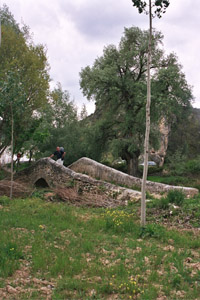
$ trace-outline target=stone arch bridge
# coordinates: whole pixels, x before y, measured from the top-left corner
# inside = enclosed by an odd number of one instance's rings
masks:
[[[91,191],[98,193],[103,191],[105,193],[109,196],[118,200],[137,200],[141,198],[141,194],[140,192],[142,180],[119,171],[99,163],[89,158],[84,157],[67,167],[59,165],[57,162],[49,158],[42,158],[28,168],[23,170],[16,174],[16,178],[24,181],[33,186],[64,188],[74,187],[78,190],[90,192]],[[156,194],[166,193],[170,190],[182,190],[188,198],[198,194],[198,189],[186,187],[173,186],[147,181],[146,188],[149,193]]]

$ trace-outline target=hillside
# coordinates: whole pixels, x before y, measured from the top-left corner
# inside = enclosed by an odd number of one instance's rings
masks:
[[[172,206],[168,209],[158,208],[154,199],[148,206],[148,224],[145,230],[140,228],[139,223],[140,210],[138,203],[130,204],[124,208],[106,209],[82,208],[55,201],[45,200],[49,190],[37,190],[31,198],[10,200],[6,197],[0,197],[0,299],[57,299],[61,300],[72,299],[139,299],[143,300],[180,299],[199,299],[200,289],[200,238],[196,212],[199,207],[199,199],[184,202],[171,213]],[[165,222],[167,226],[163,226]]]
[[[119,186],[118,193],[113,193],[114,184],[92,178],[85,174],[76,173],[73,169],[81,166],[78,162],[71,166],[72,169],[58,166],[56,162],[46,159],[42,159],[17,175],[14,185],[17,197],[11,200],[6,196],[0,196],[0,299],[14,299],[18,300],[31,299],[57,299],[61,300],[72,299],[82,300],[95,299],[125,299],[149,300],[184,299],[197,300],[200,293],[200,200],[199,194],[189,198],[180,190],[170,190],[166,196],[161,195],[158,197],[148,194],[147,209],[147,225],[144,229],[140,227],[140,197],[135,197],[134,201],[127,195],[119,202]],[[65,189],[60,186],[53,186],[51,180],[59,173],[57,182],[64,181]],[[82,179],[82,185],[90,188],[90,192],[85,193],[80,184]],[[97,165],[93,161],[87,162],[88,166]],[[131,189],[121,188],[123,192],[127,190],[131,193]],[[101,165],[97,169],[100,175]]]

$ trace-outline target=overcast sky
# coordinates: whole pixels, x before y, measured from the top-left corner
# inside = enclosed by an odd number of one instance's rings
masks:
[[[95,59],[102,54],[104,46],[111,44],[118,45],[124,31],[124,27],[138,26],[143,29],[148,29],[148,17],[144,15],[139,15],[131,0],[56,0],[52,1],[48,0],[0,0],[2,6],[4,2],[9,8],[18,23],[23,22],[30,27],[30,30],[33,34],[33,42],[38,43],[46,44],[48,60],[51,68],[50,73],[52,80],[52,88],[59,81],[64,89],[70,92],[71,98],[79,108],[85,103],[90,114],[94,109],[94,104],[88,101],[83,96],[80,90],[79,83],[79,71],[88,65],[92,65]],[[182,66],[188,82],[193,88],[193,94],[195,98],[194,107],[200,108],[200,85],[199,81],[200,59],[199,60],[200,38],[199,32],[200,24],[200,20],[199,16],[200,8],[200,0],[170,0],[171,4],[162,19],[157,20],[153,19],[153,26],[164,34],[164,46],[166,53],[175,52],[177,55]]]

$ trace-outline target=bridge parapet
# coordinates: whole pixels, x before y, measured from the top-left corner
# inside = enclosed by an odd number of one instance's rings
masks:
[[[98,178],[98,179],[107,181],[115,184],[124,185],[132,189],[136,188],[140,190],[142,183],[142,179],[134,177],[112,168],[104,165],[86,157],[83,157],[75,162],[68,167],[76,172],[84,173],[94,178]],[[175,186],[159,183],[148,181],[146,183],[146,190],[151,193],[156,194],[168,193],[171,190],[181,190],[188,197],[193,197],[199,193],[198,189],[189,187]]]

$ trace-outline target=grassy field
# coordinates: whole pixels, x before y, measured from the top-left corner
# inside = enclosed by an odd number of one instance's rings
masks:
[[[164,200],[153,199],[148,203],[147,212],[148,226],[142,230],[139,225],[140,203],[131,203],[127,206],[116,209],[100,209],[75,207],[61,202],[50,202],[45,200],[45,191],[36,193],[29,199],[11,199],[0,196],[0,299],[106,299],[155,299],[159,300],[170,299],[200,299],[200,198],[180,201],[179,206],[174,202],[170,204],[170,199]]]
[[[199,175],[193,176],[189,175],[187,176],[175,176],[169,175],[165,176],[161,175],[149,175],[148,178],[149,181],[157,182],[172,185],[179,186],[192,187],[197,188],[200,192],[200,184]]]

